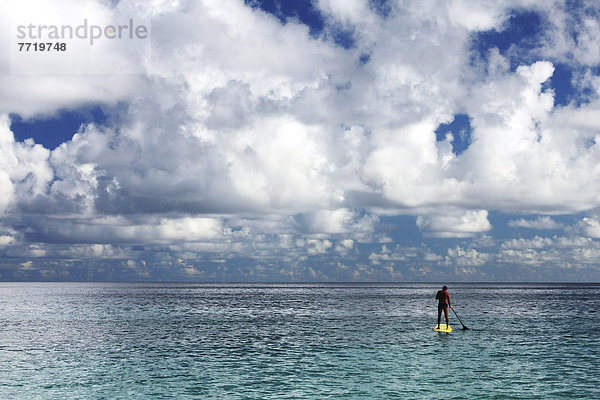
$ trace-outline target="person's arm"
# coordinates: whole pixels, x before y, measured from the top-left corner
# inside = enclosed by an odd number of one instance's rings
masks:
[[[448,305],[452,310],[453,308],[451,304],[450,296],[448,294],[447,298],[448,302]]]

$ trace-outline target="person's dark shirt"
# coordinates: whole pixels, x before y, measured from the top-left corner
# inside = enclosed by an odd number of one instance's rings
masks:
[[[438,306],[442,306],[445,307],[449,305],[450,303],[450,298],[448,292],[444,292],[443,290],[439,290],[436,295],[436,300],[438,300],[439,301]]]

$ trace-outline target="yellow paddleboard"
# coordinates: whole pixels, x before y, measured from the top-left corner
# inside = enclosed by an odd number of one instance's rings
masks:
[[[452,332],[452,327],[448,325],[448,326],[445,324],[440,324],[439,328],[437,325],[434,329],[434,331],[440,332],[444,332],[448,333]]]

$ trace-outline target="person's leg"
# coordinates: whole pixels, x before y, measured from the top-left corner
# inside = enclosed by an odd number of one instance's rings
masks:
[[[444,311],[446,323],[447,328],[449,326],[448,309],[448,307],[446,307],[445,309],[444,307]]]
[[[439,328],[441,320],[442,309],[439,306],[438,308],[438,312],[437,323],[437,327]]]

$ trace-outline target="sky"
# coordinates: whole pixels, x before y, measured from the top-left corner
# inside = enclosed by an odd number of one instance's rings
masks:
[[[596,1],[489,0],[407,1],[379,0],[7,0],[0,4],[0,281],[380,281],[456,282],[461,281],[600,282],[600,4]],[[50,29],[20,38],[18,27],[80,26],[84,23],[106,29],[103,37],[50,37]],[[19,51],[19,42],[66,43],[65,50]],[[107,38],[117,25],[131,22],[131,36]]]

